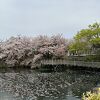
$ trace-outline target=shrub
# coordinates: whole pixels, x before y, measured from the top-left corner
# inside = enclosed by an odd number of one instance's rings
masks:
[[[93,92],[87,92],[84,94],[83,92],[82,100],[100,100],[100,88],[98,88],[97,92],[91,93]]]

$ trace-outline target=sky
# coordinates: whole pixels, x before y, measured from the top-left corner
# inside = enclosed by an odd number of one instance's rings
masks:
[[[67,38],[71,38],[79,31],[84,28],[87,28],[88,25],[96,22],[100,22],[100,0],[0,0],[0,39],[3,39],[1,40],[8,38],[12,36],[23,35],[28,36],[45,35],[49,36],[57,34],[63,34],[63,36]]]

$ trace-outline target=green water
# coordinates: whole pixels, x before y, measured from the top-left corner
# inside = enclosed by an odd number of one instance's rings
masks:
[[[1,69],[0,72],[0,100],[80,100],[82,93],[87,91],[91,90],[96,87],[99,86],[100,82],[100,72],[96,72],[75,70],[66,69],[68,70],[61,72],[49,72],[45,71],[45,72],[29,70],[30,69],[14,69],[16,70],[10,69],[5,69],[7,70]]]

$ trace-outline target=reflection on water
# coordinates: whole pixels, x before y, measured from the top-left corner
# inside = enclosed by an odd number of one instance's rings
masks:
[[[13,69],[9,69],[7,70],[1,70],[0,73],[0,100],[80,100],[82,93],[92,89],[100,84],[100,73],[98,72],[92,72],[82,71],[76,70],[78,71],[72,70],[67,69],[66,71],[62,72],[55,72],[47,73],[39,72],[27,69],[25,70],[18,69],[14,70]]]

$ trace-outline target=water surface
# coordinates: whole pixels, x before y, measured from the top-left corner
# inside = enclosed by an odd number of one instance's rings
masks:
[[[5,69],[7,70],[1,69],[0,72],[0,100],[80,100],[82,93],[87,91],[91,90],[96,87],[99,86],[100,82],[100,72],[96,72],[80,70],[73,70],[67,69],[66,71],[60,72],[47,72],[36,71],[28,69]]]

